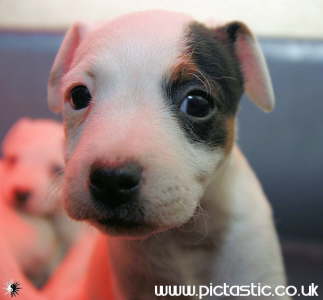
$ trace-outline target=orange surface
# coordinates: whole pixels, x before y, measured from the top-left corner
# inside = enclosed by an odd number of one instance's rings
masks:
[[[11,298],[6,293],[4,289],[7,282],[11,280],[19,282],[22,288],[19,292],[17,299],[32,300],[49,300],[47,299],[73,300],[114,299],[112,292],[111,273],[109,269],[107,242],[107,237],[101,234],[91,232],[84,236],[71,250],[53,275],[46,286],[40,291],[35,288],[22,273],[5,239],[0,239],[0,284],[2,285],[0,293],[0,300],[7,300]],[[17,229],[19,231],[19,223],[14,223],[10,225],[11,230]]]

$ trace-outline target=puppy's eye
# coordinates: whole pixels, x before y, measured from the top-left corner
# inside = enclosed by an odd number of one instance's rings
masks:
[[[55,164],[51,165],[50,169],[50,173],[55,176],[58,175],[64,174],[63,173],[63,166],[59,164]]]
[[[197,91],[191,93],[184,98],[180,106],[180,110],[184,113],[192,117],[197,118],[203,118],[209,115],[212,111],[214,107],[214,106],[210,98],[203,92]]]
[[[16,165],[18,161],[18,157],[15,155],[10,155],[6,157],[5,160],[6,163],[8,167],[12,168]]]
[[[77,110],[83,109],[89,105],[92,98],[92,97],[87,87],[82,85],[78,85],[80,86],[75,86],[75,87],[71,89],[70,94],[71,104],[74,109]]]

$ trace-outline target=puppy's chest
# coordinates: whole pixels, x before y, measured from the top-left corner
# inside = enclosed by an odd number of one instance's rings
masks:
[[[141,247],[141,251],[137,252],[138,248],[127,255],[128,259],[119,263],[114,260],[118,281],[119,289],[126,293],[125,299],[138,299],[143,300],[147,299],[151,300],[155,290],[155,286],[166,285],[200,285],[207,284],[212,281],[213,271],[214,267],[211,262],[213,261],[216,254],[216,248],[211,240],[207,239],[193,243],[186,242],[180,239],[171,238],[168,242],[159,240]],[[184,299],[191,299],[187,297]]]
[[[216,254],[213,244],[209,242],[205,242],[197,245],[186,244],[176,245],[172,251],[164,261],[161,260],[159,264],[160,268],[159,274],[168,284],[185,285],[196,285],[208,283],[212,277],[212,271],[213,267],[212,263]]]

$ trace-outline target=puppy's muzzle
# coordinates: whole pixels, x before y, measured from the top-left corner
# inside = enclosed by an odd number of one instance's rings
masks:
[[[131,162],[115,167],[107,167],[103,165],[94,165],[91,170],[89,180],[89,188],[94,202],[101,207],[108,210],[112,210],[117,208],[126,203],[130,204],[136,200],[139,190],[140,184],[142,177],[142,169],[138,164]]]
[[[24,209],[26,205],[28,200],[31,196],[32,194],[30,190],[26,189],[24,189],[18,188],[14,190],[14,194],[15,204],[18,209]]]

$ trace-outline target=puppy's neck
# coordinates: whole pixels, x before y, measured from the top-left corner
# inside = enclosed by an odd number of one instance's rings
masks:
[[[152,299],[154,285],[165,284],[202,284],[206,282],[210,282],[212,277],[212,266],[211,262],[215,260],[215,257],[226,227],[227,221],[227,211],[225,205],[225,201],[219,201],[215,195],[220,195],[221,191],[215,189],[218,186],[217,181],[221,181],[231,159],[229,155],[218,170],[219,176],[217,174],[212,178],[199,207],[191,220],[182,226],[168,231],[156,234],[144,240],[130,240],[115,238],[109,239],[109,252],[111,265],[116,278],[115,284],[119,294],[125,294],[119,299],[138,299],[133,295],[141,295],[139,299]]]

